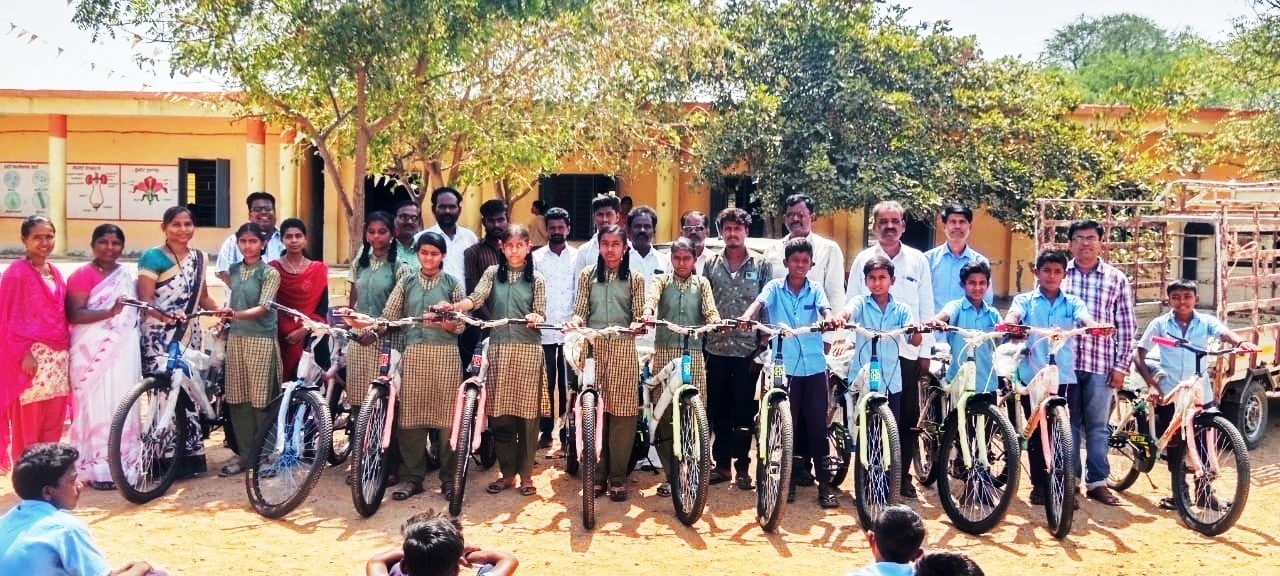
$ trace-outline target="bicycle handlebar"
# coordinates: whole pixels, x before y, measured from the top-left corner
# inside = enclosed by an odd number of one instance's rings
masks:
[[[996,331],[1017,338],[1025,338],[1028,334],[1040,336],[1052,341],[1061,341],[1080,335],[1087,335],[1097,337],[1111,336],[1115,331],[1115,327],[1110,325],[1091,327],[1080,327],[1068,330],[1063,330],[1056,328],[1042,328],[1019,324],[1010,324],[1002,323],[995,326]]]
[[[304,328],[309,332],[318,333],[347,333],[346,329],[314,320],[307,315],[295,309],[285,306],[274,301],[270,301],[265,305],[269,308],[293,317],[302,323]]]
[[[166,318],[172,319],[176,319],[171,312],[167,312],[152,304],[140,300],[129,298],[125,298],[120,301],[126,306],[155,312]],[[221,311],[214,310],[199,310],[185,317],[188,322],[201,317],[224,317]]]
[[[408,317],[397,319],[391,319],[377,318],[357,312],[351,311],[333,315],[337,318],[342,318],[351,324],[350,320],[354,320],[358,323],[363,325],[358,328],[367,328],[374,327],[387,329],[408,327],[420,323],[426,323],[437,322],[440,320],[418,316]]]
[[[595,339],[604,336],[628,334],[635,335],[643,333],[643,330],[634,330],[627,326],[614,325],[599,329],[582,326],[573,327],[561,326],[565,332],[577,332],[589,339]]]
[[[471,326],[480,328],[481,330],[503,327],[512,324],[527,325],[527,320],[523,318],[506,318],[486,321],[460,312],[449,312],[447,313],[442,313],[441,316],[462,322]]]
[[[699,326],[684,326],[660,319],[644,322],[649,326],[661,326],[666,328],[677,334],[682,335],[696,336],[718,330],[733,327],[737,325],[737,321],[725,320]]]
[[[735,325],[740,326],[745,324],[751,329],[759,330],[771,337],[778,336],[789,337],[807,333],[835,331],[842,328],[825,325],[821,322],[805,326],[792,328],[784,324],[771,325],[754,320],[743,320],[739,319],[730,321]]]
[[[1220,350],[1211,350],[1191,344],[1188,340],[1174,336],[1153,336],[1152,341],[1161,346],[1182,348],[1198,355],[1211,356],[1220,356],[1234,354],[1239,354],[1241,355],[1253,353],[1256,351],[1245,349],[1239,346],[1234,346]],[[1274,345],[1268,345],[1259,348],[1256,353],[1263,354],[1268,354],[1274,352]]]
[[[894,330],[884,331],[872,330],[856,324],[846,324],[846,328],[870,338],[893,338],[898,336],[918,333],[922,333],[931,331],[928,327],[918,326],[905,326]]]

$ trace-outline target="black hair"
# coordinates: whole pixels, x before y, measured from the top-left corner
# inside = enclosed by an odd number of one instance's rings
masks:
[[[483,202],[480,207],[480,213],[482,217],[487,218],[495,217],[501,214],[508,214],[508,206],[502,199],[494,198]]]
[[[421,208],[416,201],[412,200],[404,200],[395,205],[393,213],[397,214],[403,208],[412,206],[421,210]]]
[[[287,218],[278,226],[282,237],[286,231],[290,229],[297,228],[305,237],[308,233],[305,223],[300,218]]]
[[[627,235],[623,229],[616,224],[609,224],[602,227],[597,231],[596,237],[598,244],[604,235],[618,235],[621,239],[625,249],[619,267],[617,274],[618,278],[622,280],[628,280],[630,276],[629,273],[629,259],[627,251],[629,243]],[[602,252],[597,255],[596,272],[596,281],[599,283],[605,283],[606,279],[606,267]]]
[[[513,238],[521,238],[527,243],[529,240],[529,232],[523,225],[517,224],[511,224],[508,229],[505,240],[509,240]],[[534,267],[527,257],[522,271],[520,279],[532,285],[534,281]],[[497,281],[504,283],[508,282],[508,263],[505,257],[499,259],[497,274]]]
[[[15,465],[11,477],[15,493],[21,498],[27,500],[43,500],[43,488],[51,486],[56,486],[60,480],[75,464],[79,457],[79,451],[67,443],[38,443],[28,447],[23,451]]]
[[[123,246],[125,242],[125,234],[119,226],[111,223],[105,223],[97,226],[93,229],[91,236],[91,246],[100,239],[109,234],[115,234]]]
[[[973,274],[981,274],[985,276],[990,283],[991,273],[990,267],[986,262],[980,261],[976,261],[968,263],[962,267],[959,273],[959,279],[961,285],[965,284],[969,276]]]
[[[592,201],[590,208],[592,214],[603,208],[611,208],[616,212],[620,212],[620,203],[618,197],[611,193],[597,195]]]
[[[462,196],[457,190],[451,187],[441,187],[434,190],[431,195],[431,203],[433,207],[437,204],[439,196],[446,193],[454,195],[460,207],[462,203]]]
[[[1195,281],[1184,279],[1176,279],[1169,283],[1166,288],[1166,295],[1171,296],[1176,291],[1189,291],[1193,293],[1198,293],[1198,286]]]
[[[179,205],[170,207],[165,210],[162,215],[162,227],[166,227],[174,221],[178,215],[185,213],[194,220],[192,216],[192,210],[187,206],[183,206]]]
[[[267,231],[255,222],[246,222],[239,227],[236,231],[235,236],[237,239],[244,234],[251,233],[261,241],[265,243],[267,241],[268,235]]]
[[[409,518],[402,530],[404,536],[403,549],[403,557],[400,563],[401,572],[406,576],[455,576],[459,570],[459,561],[464,551],[464,540],[461,527],[456,520],[442,513],[430,510]]]
[[[816,204],[812,197],[807,194],[801,193],[797,193],[786,197],[784,201],[784,211],[797,204],[803,203],[811,214],[816,214]]]
[[[56,234],[56,228],[50,219],[42,215],[32,215],[25,218],[21,225],[21,237],[25,240],[37,224],[47,224]]]
[[[748,212],[740,208],[733,207],[723,209],[717,216],[716,220],[717,228],[722,228],[725,223],[731,221],[749,229],[751,222],[751,217]]]
[[[420,251],[421,247],[428,245],[436,247],[443,254],[447,254],[447,240],[440,234],[433,231],[426,232],[418,236],[414,246],[414,254]]]
[[[895,266],[891,260],[883,256],[874,256],[867,261],[863,268],[863,273],[864,277],[868,275],[875,270],[883,270],[887,272],[890,278],[895,278]]]
[[[681,236],[672,241],[669,246],[669,254],[674,255],[676,251],[683,250],[688,251],[692,256],[696,251],[693,241],[686,237]]]
[[[548,206],[546,202],[540,199],[533,201],[532,206],[541,215],[545,215],[548,208]]]
[[[941,214],[941,220],[945,223],[950,215],[960,215],[971,224],[973,221],[973,210],[962,204],[956,203],[945,206]]]
[[[620,201],[621,202],[634,203],[632,197],[628,195],[623,195]]]
[[[642,205],[633,208],[627,215],[627,227],[630,228],[635,219],[641,216],[648,216],[651,218],[653,226],[656,232],[658,225],[658,217],[655,211],[647,205]]]
[[[813,251],[812,245],[806,237],[796,237],[788,240],[784,246],[784,260],[790,259],[793,254],[802,252],[809,254],[812,259]]]
[[[944,551],[936,551],[923,555],[915,564],[915,576],[984,576],[982,569],[968,556],[960,552]]]
[[[276,202],[275,197],[271,194],[264,191],[250,193],[246,198],[246,206],[251,209],[255,200],[265,200],[269,201],[274,209]]]
[[[1048,249],[1041,252],[1037,257],[1035,261],[1035,270],[1039,270],[1049,263],[1056,263],[1061,265],[1065,268],[1068,264],[1069,260],[1064,252],[1057,250]]]
[[[571,223],[570,215],[564,208],[554,207],[546,211],[544,215],[544,221],[549,223],[552,220],[563,220],[567,226]]]
[[[919,515],[909,507],[900,504],[886,507],[873,522],[872,529],[882,561],[901,564],[909,563],[915,559],[925,539],[925,527]]]
[[[1067,234],[1069,240],[1073,239],[1076,233],[1080,231],[1095,230],[1100,238],[1103,236],[1104,232],[1101,224],[1093,220],[1078,220],[1073,222],[1069,225]]]
[[[392,216],[386,212],[382,211],[376,211],[367,215],[362,235],[363,237],[363,249],[360,257],[357,262],[358,269],[370,267],[370,260],[373,251],[372,247],[367,238],[368,231],[370,226],[373,222],[382,222],[393,234],[395,229]],[[390,244],[387,262],[393,263],[397,261],[398,242],[393,240]]]

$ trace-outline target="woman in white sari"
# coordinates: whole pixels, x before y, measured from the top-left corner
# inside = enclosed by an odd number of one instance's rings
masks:
[[[66,304],[71,330],[70,372],[73,410],[71,441],[81,455],[77,465],[79,477],[97,490],[114,490],[108,463],[108,441],[112,417],[121,399],[139,381],[141,373],[141,351],[139,347],[138,319],[134,309],[123,307],[121,298],[136,298],[136,276],[130,268],[120,265],[118,260],[124,248],[124,232],[113,224],[102,224],[94,229],[91,241],[93,260],[69,276]],[[121,438],[136,442],[137,434],[126,433]]]

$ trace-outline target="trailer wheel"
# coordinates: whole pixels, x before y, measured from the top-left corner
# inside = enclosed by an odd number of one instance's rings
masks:
[[[1254,378],[1244,383],[1238,396],[1238,401],[1223,402],[1223,410],[1226,415],[1240,431],[1247,446],[1250,450],[1257,449],[1261,444],[1267,432],[1268,414],[1268,402],[1264,387],[1258,379]]]

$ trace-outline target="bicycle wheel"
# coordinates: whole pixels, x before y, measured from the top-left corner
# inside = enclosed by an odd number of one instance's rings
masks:
[[[136,504],[143,504],[161,496],[167,491],[176,477],[186,440],[187,428],[185,418],[179,423],[180,408],[172,414],[161,414],[170,400],[170,394],[183,394],[175,389],[167,378],[158,379],[147,376],[124,397],[114,413],[109,435],[108,458],[111,477],[127,500]]]
[[[969,405],[965,419],[970,464],[966,465],[963,455],[960,429],[956,422],[957,414],[954,410],[947,420],[938,459],[938,493],[940,504],[955,526],[966,533],[978,535],[988,532],[1003,519],[1018,488],[1020,451],[1017,433],[1002,410],[984,401]],[[986,462],[979,459],[980,447],[986,449]]]
[[[1070,532],[1075,508],[1077,480],[1074,470],[1075,451],[1069,419],[1064,406],[1049,406],[1046,413],[1046,420],[1042,425],[1048,426],[1051,454],[1046,454],[1046,458],[1052,458],[1053,468],[1048,477],[1048,486],[1045,500],[1046,520],[1052,535],[1056,538],[1063,538]],[[1029,441],[1041,441],[1038,437],[1034,437]]]
[[[896,502],[898,491],[902,481],[903,465],[900,448],[900,437],[897,426],[887,402],[881,402],[873,407],[869,406],[865,422],[867,447],[855,450],[854,475],[856,498],[855,504],[860,524],[865,529],[870,530],[873,522],[883,510]],[[861,454],[865,451],[867,461],[863,462]],[[887,449],[888,461],[884,461]]]
[[[935,463],[942,445],[943,425],[946,414],[942,414],[942,395],[944,391],[937,386],[931,385],[927,389],[919,391],[925,396],[922,402],[920,410],[921,418],[917,435],[917,445],[916,456],[913,460],[913,465],[918,481],[924,486],[932,485],[938,474]]]
[[[779,525],[785,503],[785,497],[791,481],[791,471],[793,452],[793,427],[788,398],[772,398],[767,408],[766,440],[763,453],[757,455],[757,521],[765,532],[774,532]]]
[[[331,423],[327,409],[317,394],[304,390],[295,390],[284,413],[283,437],[279,433],[276,417],[267,418],[254,440],[248,456],[248,468],[245,478],[246,493],[251,504],[258,513],[267,518],[281,518],[301,504],[318,482],[325,466],[332,438]],[[280,398],[266,412],[275,416],[282,410]]]
[[[476,414],[478,407],[478,389],[468,386],[464,394],[461,419],[459,429],[457,433],[458,442],[455,447],[456,453],[453,477],[453,488],[449,504],[449,513],[453,516],[460,515],[466,487],[468,473],[471,461],[471,446],[477,424],[476,419]]]
[[[852,444],[849,434],[849,415],[844,404],[837,406],[837,414],[828,428],[827,438],[829,445],[829,453],[835,461],[831,471],[831,480],[829,485],[833,488],[839,488],[846,479],[852,457]]]
[[[597,461],[596,446],[596,436],[599,432],[596,416],[596,403],[597,399],[595,391],[588,391],[580,395],[581,424],[582,428],[581,436],[582,440],[581,452],[579,460],[579,475],[582,482],[582,516],[583,524],[586,529],[593,529],[595,525],[595,482]]]
[[[1142,463],[1151,456],[1154,444],[1139,428],[1140,415],[1135,412],[1133,395],[1125,390],[1116,395],[1116,403],[1112,408],[1108,421],[1108,457],[1110,473],[1107,479],[1107,486],[1112,490],[1123,491],[1131,487],[1138,478],[1142,470]]]
[[[1201,472],[1197,473],[1189,461],[1191,457],[1189,449],[1184,457],[1174,463],[1173,478],[1173,496],[1183,522],[1195,531],[1211,536],[1220,534],[1231,528],[1242,513],[1247,501],[1250,486],[1251,464],[1247,446],[1239,430],[1224,417],[1216,416],[1206,421],[1196,423],[1193,428]]]
[[[355,416],[351,407],[348,402],[344,383],[339,380],[335,380],[327,388],[326,393],[331,425],[331,448],[328,454],[328,462],[336,467],[346,461],[351,451],[351,441]]]
[[[379,508],[386,489],[385,483],[388,466],[389,452],[383,452],[381,446],[386,423],[389,416],[389,411],[387,391],[381,386],[372,386],[357,419],[355,441],[352,450],[352,472],[353,480],[351,484],[353,503],[358,513],[364,517],[372,516]]]
[[[685,526],[690,526],[699,519],[704,510],[708,489],[711,464],[709,433],[706,413],[700,398],[696,392],[689,392],[682,397],[679,404],[681,424],[679,432],[683,449],[683,457],[673,465],[677,468],[671,476],[671,493],[677,517]]]

